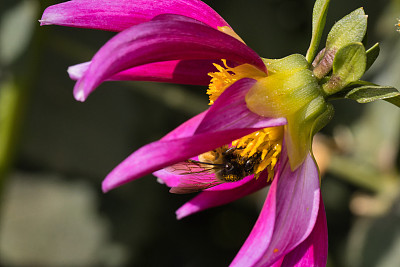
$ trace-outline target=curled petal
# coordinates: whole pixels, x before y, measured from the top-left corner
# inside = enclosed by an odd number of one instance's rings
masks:
[[[271,185],[268,195],[261,213],[252,231],[231,265],[232,266],[269,266],[280,260],[308,237],[313,229],[316,221],[320,204],[320,197],[319,176],[316,164],[309,154],[299,168],[292,172],[288,160],[286,148],[282,152],[278,171]]]
[[[108,79],[117,73],[138,66],[156,62],[176,60],[213,59],[226,59],[238,63],[248,63],[266,71],[265,65],[260,57],[252,50],[244,44],[236,39],[230,36],[212,28],[200,22],[187,17],[176,15],[161,15],[151,21],[134,26],[118,34],[103,46],[93,58],[89,68],[75,86],[74,93],[76,99],[82,101],[102,82]]]
[[[115,31],[121,31],[135,25],[148,21],[161,14],[174,14],[183,15],[203,22],[214,28],[221,26],[229,26],[219,14],[206,4],[198,0],[160,0],[156,1],[152,0],[103,0],[99,1],[87,0],[73,0],[48,7],[44,12],[40,21],[42,25],[46,25],[55,24],[64,26],[88,28]]]
[[[246,114],[242,113],[243,117],[243,121],[237,120],[228,127],[221,125],[207,132],[196,133],[189,135],[190,132],[195,131],[194,127],[203,123],[209,113],[213,114],[217,117],[216,120],[221,120],[217,116],[224,116],[224,106],[218,105],[220,98],[223,104],[228,98],[234,103],[237,109],[242,109],[246,108],[246,104],[242,95],[246,93],[249,89],[249,79],[243,79],[230,86],[219,98],[207,113],[198,117],[205,116],[201,122],[197,119],[186,125],[180,127],[175,131],[159,141],[146,145],[135,152],[120,164],[107,176],[103,182],[103,190],[108,191],[118,186],[158,170],[198,155],[205,152],[224,145],[245,135],[263,128],[276,126],[285,124],[286,120],[282,118],[273,119],[269,118],[263,118],[253,113],[249,112],[251,116]],[[247,122],[253,116],[258,118],[249,121],[255,121],[255,125]],[[220,109],[222,115],[218,113]],[[185,131],[181,135],[180,131]],[[242,91],[242,94],[237,93]]]
[[[169,61],[151,63],[135,67],[122,71],[111,76],[108,80],[148,81],[163,82],[182,84],[201,85],[209,85],[211,77],[207,74],[216,70],[212,63],[216,63],[221,64],[220,61],[210,60],[175,60]],[[68,72],[71,79],[78,80],[82,77],[89,67],[90,62],[85,62],[68,68]]]

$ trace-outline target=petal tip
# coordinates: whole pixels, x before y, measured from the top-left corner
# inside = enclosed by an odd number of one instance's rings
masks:
[[[53,6],[49,6],[44,12],[41,19],[39,21],[41,26],[46,25],[50,25],[55,24],[59,21],[62,16],[62,15],[57,12],[57,10],[53,11]]]
[[[113,190],[112,185],[111,187],[109,183],[106,178],[102,183],[102,189],[103,193],[106,193],[109,192],[112,188]]]
[[[175,212],[176,216],[177,219],[179,220],[188,216],[199,211],[200,210],[198,206],[194,205],[190,202],[187,202],[182,206]]]
[[[86,98],[84,91],[78,87],[78,91],[77,89],[74,93],[74,96],[77,101],[83,102],[87,99]]]
[[[81,79],[82,75],[79,71],[80,70],[77,70],[76,66],[70,66],[69,68],[68,66],[67,72],[70,78],[70,79],[75,80]]]
[[[86,72],[90,64],[90,62],[84,62],[86,63],[81,63],[76,65],[70,66],[68,67],[67,72],[69,76],[72,80],[77,80],[81,79]]]
[[[182,212],[181,213],[179,209],[175,212],[176,216],[176,219],[179,220],[185,217],[184,213],[183,215]]]
[[[40,20],[37,21],[40,23],[40,26],[48,25],[52,23],[49,23],[45,20],[40,19]]]
[[[164,182],[165,181],[160,178],[156,178],[158,179],[156,181],[160,184],[167,184]]]

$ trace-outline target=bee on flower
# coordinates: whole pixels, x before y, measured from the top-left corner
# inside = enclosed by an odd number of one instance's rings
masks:
[[[340,96],[358,100],[362,88],[367,92],[371,86],[359,80],[368,68],[367,59],[369,55],[361,42],[365,34],[367,17],[362,9],[358,9],[336,23],[328,36],[325,48],[317,54],[329,1],[317,0],[314,7],[312,40],[306,55],[294,54],[281,59],[264,59],[245,44],[228,23],[213,9],[199,0],[120,0],[74,0],[47,7],[40,21],[42,25],[55,24],[65,26],[107,30],[118,32],[93,57],[91,61],[70,67],[68,71],[71,78],[75,80],[74,95],[78,101],[84,101],[103,82],[109,80],[121,80],[165,82],[206,86],[210,104],[208,109],[187,121],[159,140],[138,149],[107,175],[101,186],[105,192],[152,173],[174,193],[201,192],[175,212],[179,219],[202,210],[231,202],[267,186],[270,188],[260,215],[251,233],[230,266],[325,266],[327,258],[327,226],[321,194],[318,168],[313,158],[311,145],[313,136],[328,123],[333,114],[333,108],[329,101]],[[389,98],[381,95],[375,95],[373,100]]]

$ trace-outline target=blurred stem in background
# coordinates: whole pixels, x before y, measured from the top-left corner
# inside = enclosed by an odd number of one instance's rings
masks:
[[[29,95],[35,81],[40,60],[40,40],[43,34],[37,31],[39,23],[34,23],[40,14],[39,1],[31,0],[25,0],[23,1],[12,1],[9,5],[8,1],[2,2],[7,7],[1,10],[0,33],[0,194],[2,193],[6,180],[7,175],[14,161],[18,147],[18,141],[21,134],[22,125],[27,109]]]
[[[7,174],[12,164],[15,155],[18,137],[21,129],[21,122],[25,108],[24,105],[26,102],[26,95],[27,87],[16,82],[14,77],[8,77],[0,86],[0,192],[2,192]]]

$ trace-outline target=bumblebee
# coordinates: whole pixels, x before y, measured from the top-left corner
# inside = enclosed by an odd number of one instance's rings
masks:
[[[182,178],[179,185],[171,189],[171,193],[187,193],[199,191],[205,189],[227,182],[237,182],[254,173],[255,169],[261,160],[261,156],[259,152],[249,157],[245,157],[240,154],[242,148],[224,146],[202,154],[198,156],[198,160],[194,160],[190,159],[186,161],[178,163],[166,168],[167,171],[175,174],[182,175]]]

